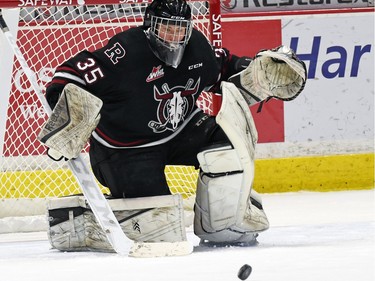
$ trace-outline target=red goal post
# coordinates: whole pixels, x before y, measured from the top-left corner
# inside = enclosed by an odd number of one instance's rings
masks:
[[[35,90],[44,92],[46,83],[50,80],[55,68],[64,61],[84,49],[92,50],[104,46],[108,39],[117,33],[133,26],[141,25],[145,8],[150,0],[117,0],[9,0],[0,2],[0,8],[22,54],[36,79],[38,89],[34,89],[20,64],[14,56],[10,47],[5,47],[4,35],[0,34],[0,46],[4,46],[0,60],[2,72],[0,79],[0,91],[3,97],[3,103],[0,108],[0,232],[33,231],[45,228],[46,198],[63,196],[82,193],[66,163],[52,161],[45,154],[46,148],[35,138],[47,117],[36,95]],[[220,0],[201,1],[191,0],[188,1],[192,8],[194,26],[203,32],[215,47],[221,47]],[[171,193],[181,193],[185,199],[185,208],[190,211],[194,203],[197,172],[193,167],[177,166],[170,166],[165,169]],[[88,162],[87,148],[82,153]],[[101,187],[104,193],[108,192],[107,188]]]

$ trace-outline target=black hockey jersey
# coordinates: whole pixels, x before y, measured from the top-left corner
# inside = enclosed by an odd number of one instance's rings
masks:
[[[109,147],[136,147],[153,145],[168,141],[180,131],[197,110],[195,103],[201,91],[218,83],[219,80],[234,74],[234,65],[238,57],[230,55],[226,49],[218,49],[214,51],[203,34],[194,29],[184,53],[183,59],[177,68],[167,66],[154,55],[149,45],[145,32],[140,26],[118,34],[111,38],[106,46],[93,52],[83,51],[67,61],[57,68],[54,77],[47,87],[47,100],[53,107],[56,102],[64,86],[68,83],[74,83],[84,88],[104,102],[101,112],[101,119],[93,135],[99,142]]]

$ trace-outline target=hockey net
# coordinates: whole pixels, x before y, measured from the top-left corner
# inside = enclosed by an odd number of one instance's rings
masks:
[[[46,120],[47,116],[19,62],[15,58],[12,65],[11,78],[10,93],[1,93],[8,96],[8,104],[0,109],[0,147],[1,156],[0,165],[0,232],[31,231],[43,230],[46,225],[46,198],[57,197],[83,193],[65,162],[54,162],[45,155],[46,149],[36,138],[42,125]],[[134,26],[141,25],[147,0],[117,1],[99,0],[83,1],[88,5],[80,5],[82,1],[51,1],[54,4],[58,3],[63,6],[45,6],[48,1],[8,1],[8,8],[14,3],[14,8],[22,2],[25,6],[17,9],[18,25],[15,37],[22,54],[37,80],[39,90],[44,92],[46,83],[50,80],[55,68],[60,64],[83,49],[92,50],[104,46],[109,38],[119,32]],[[186,210],[191,210],[194,202],[197,172],[193,167],[179,166],[168,166],[165,171],[170,189],[172,193],[181,193],[184,198]],[[220,12],[220,7],[214,7],[220,2],[190,1],[195,27],[200,30],[212,41],[214,27],[211,17],[213,9]],[[88,162],[88,146],[82,153]],[[110,193],[107,188],[101,186],[103,193]],[[42,2],[44,6],[33,6]]]

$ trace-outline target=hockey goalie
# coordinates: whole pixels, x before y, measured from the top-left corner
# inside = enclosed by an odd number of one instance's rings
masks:
[[[255,245],[258,234],[268,229],[269,225],[260,197],[253,188],[255,146],[257,142],[257,133],[249,106],[273,98],[289,101],[297,97],[304,87],[306,79],[306,67],[288,47],[283,46],[270,50],[260,51],[254,58],[237,56],[224,49],[214,49],[200,32],[193,27],[190,6],[183,0],[155,0],[146,9],[143,26],[132,28],[116,35],[109,40],[107,45],[97,50],[80,52],[59,66],[47,88],[46,97],[54,112],[41,131],[39,139],[49,148],[49,153],[55,160],[75,158],[89,140],[90,144],[89,154],[92,171],[99,182],[110,190],[109,203],[125,234],[136,243],[136,256],[152,256],[185,255],[191,253],[193,249],[186,234],[182,195],[170,193],[164,172],[165,165],[180,165],[193,166],[199,170],[194,211],[194,233],[201,239],[201,245]],[[97,251],[113,251],[83,196],[70,196],[51,200],[48,205],[49,225],[48,235],[53,248],[65,251],[92,250]]]

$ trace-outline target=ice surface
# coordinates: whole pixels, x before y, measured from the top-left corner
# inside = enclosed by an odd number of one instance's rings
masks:
[[[247,281],[375,281],[375,204],[374,189],[366,191],[353,191],[318,193],[309,192],[270,194],[262,194],[263,204],[271,224],[270,229],[259,236],[259,246],[244,248],[204,248],[197,246],[199,241],[192,231],[188,232],[189,240],[195,245],[193,254],[181,257],[147,258],[131,258],[112,254],[87,252],[69,253],[51,250],[45,233],[4,234],[0,235],[0,281],[74,281],[78,280],[97,281],[125,281],[129,280],[150,281],[221,281],[239,280],[236,273],[245,262],[253,267],[253,271]]]

